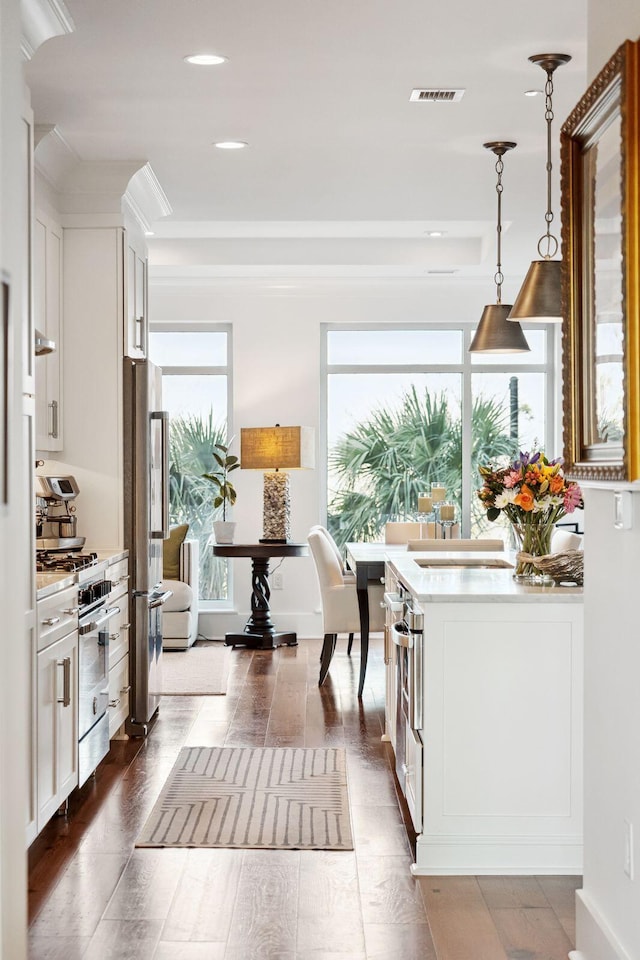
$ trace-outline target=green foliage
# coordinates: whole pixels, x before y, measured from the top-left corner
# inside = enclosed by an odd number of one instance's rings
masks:
[[[329,464],[339,486],[328,507],[328,526],[338,543],[380,538],[386,521],[414,519],[419,493],[430,489],[431,482],[438,481],[447,487],[448,497],[460,507],[462,467],[462,425],[460,419],[451,415],[446,395],[422,392],[412,385],[394,409],[378,408],[369,417],[341,437],[329,454]],[[502,455],[514,456],[519,444],[508,435],[508,415],[497,402],[480,396],[473,401],[471,467],[474,477],[479,465]]]
[[[228,502],[231,507],[236,502],[237,494],[235,489],[229,478],[229,474],[240,467],[239,458],[228,454],[228,446],[217,442],[213,451],[213,457],[219,468],[217,473],[203,473],[203,478],[213,483],[217,490],[213,502],[214,509],[222,506],[222,519],[226,521],[226,506]]]
[[[209,545],[213,521],[218,518],[218,512],[212,500],[210,483],[202,477],[204,473],[213,471],[217,464],[213,450],[225,438],[225,426],[214,423],[213,409],[205,418],[194,415],[172,417],[170,436],[170,521],[172,525],[189,523],[189,538],[198,539],[200,548],[200,591],[202,599],[226,598],[227,587],[226,576],[227,567],[225,562],[214,557]]]

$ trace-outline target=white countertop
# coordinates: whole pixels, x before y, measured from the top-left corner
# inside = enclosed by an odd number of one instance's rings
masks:
[[[392,570],[418,601],[482,603],[494,602],[527,603],[543,600],[555,603],[574,603],[583,601],[583,588],[575,586],[537,586],[518,583],[513,579],[513,569],[473,567],[460,567],[460,562],[483,563],[514,561],[509,553],[441,553],[437,555],[426,552],[402,553],[394,552],[388,555],[387,560]],[[420,561],[439,565],[428,567],[420,566]]]

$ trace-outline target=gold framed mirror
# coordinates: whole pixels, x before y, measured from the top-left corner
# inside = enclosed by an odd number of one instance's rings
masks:
[[[563,389],[565,473],[580,480],[640,480],[640,42],[626,41],[603,68],[563,125],[561,132],[561,178],[563,266]]]

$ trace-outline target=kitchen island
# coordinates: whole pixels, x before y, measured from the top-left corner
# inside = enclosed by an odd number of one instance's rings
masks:
[[[464,554],[395,553],[387,558],[384,587],[388,594],[404,593],[406,620],[415,632],[397,625],[404,617],[396,602],[387,615],[387,660],[386,731],[396,754],[398,780],[405,794],[417,836],[414,872],[419,875],[466,874],[576,874],[582,870],[582,693],[583,611],[581,587],[532,586],[515,583],[511,570],[479,565],[480,556],[468,560],[477,566],[466,567]]]

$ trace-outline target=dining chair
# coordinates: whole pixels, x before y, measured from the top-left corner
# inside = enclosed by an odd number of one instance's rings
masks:
[[[436,538],[439,531],[437,524],[432,521],[403,521],[399,522],[389,522],[385,523],[384,538],[386,544],[405,544],[412,539],[427,539]],[[458,523],[453,523],[447,536],[451,539],[456,539],[460,537],[460,528]]]
[[[551,552],[555,554],[573,550],[583,550],[584,544],[584,539],[583,535],[569,531],[556,528],[552,534],[551,539]]]
[[[327,675],[336,646],[338,633],[353,634],[360,631],[360,618],[355,578],[344,576],[339,558],[327,537],[316,528],[308,534],[308,540],[320,587],[324,635],[320,666],[319,685],[323,683]],[[381,585],[370,590],[371,632],[378,632],[384,630],[384,615],[380,605],[383,592]],[[368,640],[361,643],[361,655],[359,691],[363,688],[368,656]]]
[[[385,523],[384,534],[385,543],[390,544],[401,544],[406,543],[411,538],[420,538],[423,532],[421,522],[389,522]]]
[[[465,551],[504,551],[504,543],[503,539],[491,539],[473,538],[466,539],[410,539],[407,545],[409,551],[448,551],[452,552]]]
[[[310,532],[317,531],[324,535],[330,544],[340,564],[343,576],[347,580],[355,581],[355,575],[346,568],[343,555],[335,540],[327,528],[319,524],[317,524],[312,527]],[[349,632],[348,639],[347,654],[350,655],[353,643],[354,636],[353,632]]]

